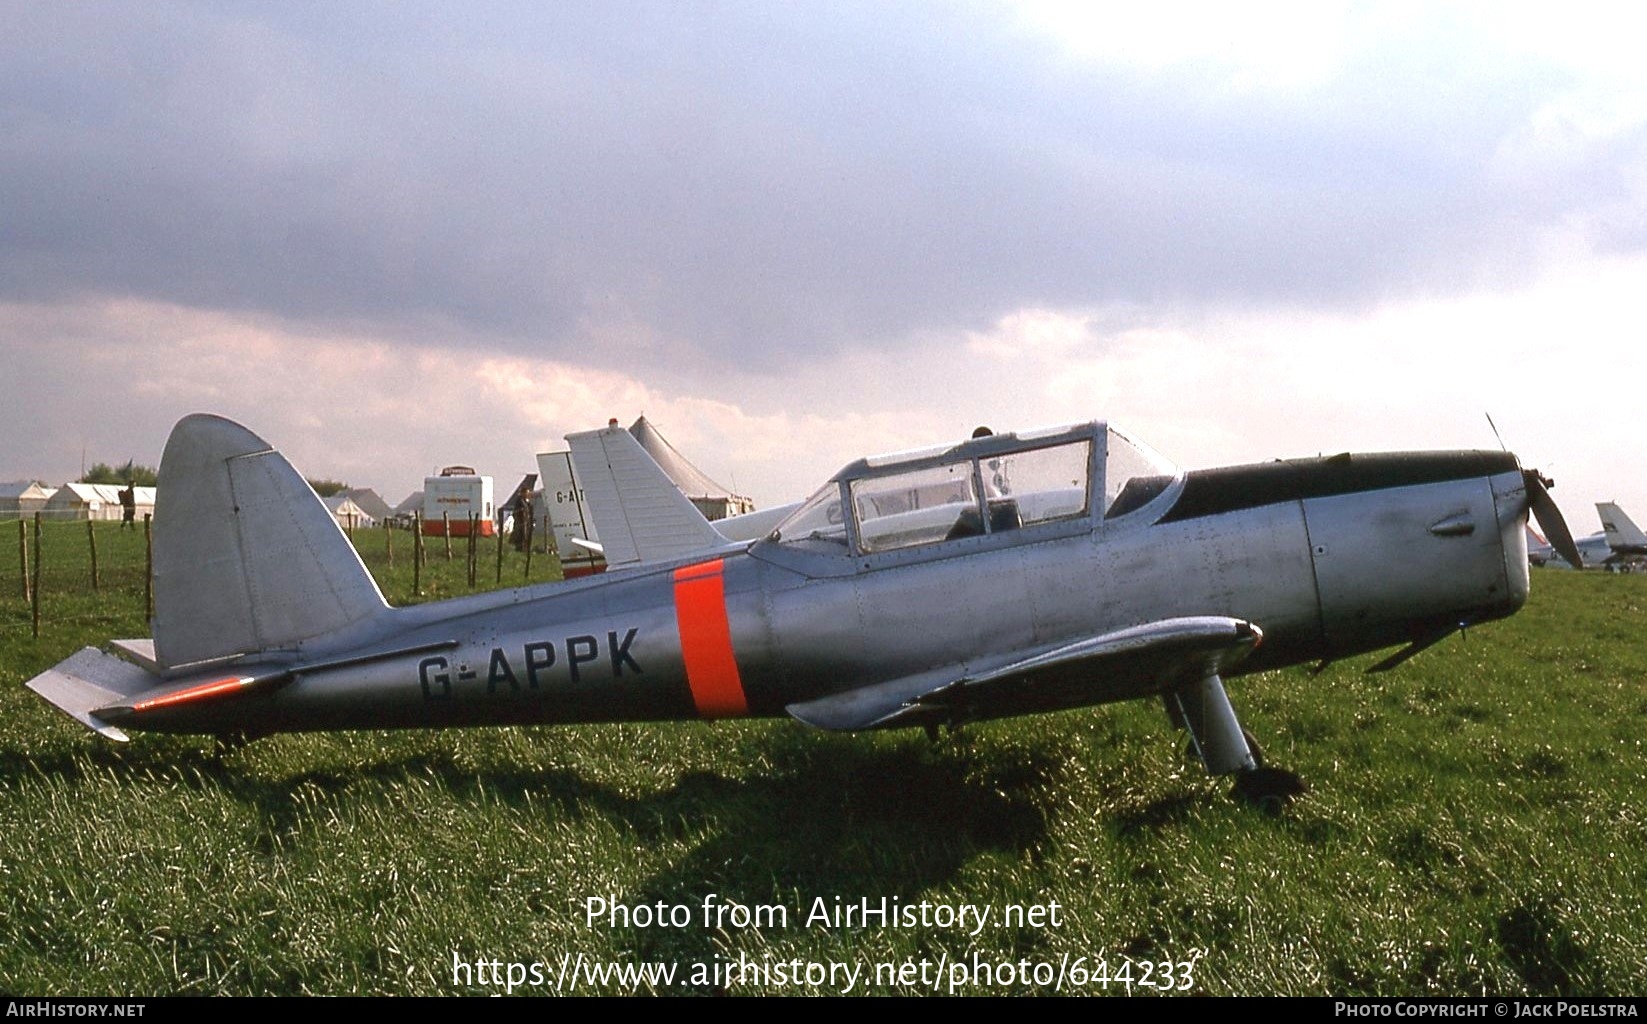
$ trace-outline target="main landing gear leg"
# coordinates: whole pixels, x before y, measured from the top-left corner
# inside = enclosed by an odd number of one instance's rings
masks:
[[[1237,776],[1230,796],[1277,815],[1298,796],[1307,791],[1307,787],[1296,774],[1285,769],[1266,766],[1260,747],[1240,725],[1218,675],[1212,673],[1197,683],[1169,693],[1166,698],[1169,716],[1188,731],[1192,748],[1210,774]]]

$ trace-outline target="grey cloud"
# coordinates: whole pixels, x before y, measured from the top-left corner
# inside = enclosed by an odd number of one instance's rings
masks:
[[[1082,308],[1114,303],[1338,305],[1524,273],[1537,231],[1593,204],[1624,202],[1616,170],[1599,160],[1540,183],[1489,181],[1485,166],[1550,85],[1539,67],[1438,66],[1426,39],[1404,54],[1353,68],[1302,103],[1281,93],[1229,94],[1195,68],[1145,75],[1072,63],[1013,28],[1005,6],[659,4],[22,7],[0,50],[0,299],[120,294],[446,342],[460,336],[535,354],[632,364],[638,358],[698,364],[825,358],[841,344],[893,342],[918,330],[978,328],[1023,305]],[[585,342],[609,321],[638,326],[631,342],[591,350]],[[1639,234],[1613,231],[1614,244],[1639,244]]]

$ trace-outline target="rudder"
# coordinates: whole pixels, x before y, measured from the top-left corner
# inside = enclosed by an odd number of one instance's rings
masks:
[[[297,650],[353,630],[387,614],[388,606],[357,552],[311,488],[284,457],[251,431],[223,417],[196,413],[174,426],[160,463],[154,529],[155,656],[163,673],[201,662],[250,653]]]

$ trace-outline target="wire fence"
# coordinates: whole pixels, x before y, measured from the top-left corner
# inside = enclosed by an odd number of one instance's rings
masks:
[[[53,520],[43,516],[0,522],[0,635],[41,637],[114,616],[153,618],[152,519],[144,515],[135,522]],[[408,604],[501,587],[547,582],[562,578],[555,554],[534,554],[529,539],[519,550],[502,535],[483,535],[478,519],[464,522],[468,535],[447,525],[442,536],[425,536],[415,519],[411,530],[388,526],[360,527],[344,530],[389,603]]]
[[[38,513],[45,522],[82,522],[87,521],[120,523],[123,517],[121,506],[105,506],[93,509],[84,507],[70,508],[59,507],[49,508],[22,507],[18,508],[0,506],[0,525],[17,520],[31,521]],[[139,505],[135,507],[135,520],[140,523],[144,515],[153,515],[153,506]]]
[[[0,523],[0,631],[10,634],[25,632],[39,638],[51,623],[60,626],[90,621],[114,611],[146,615],[152,596],[150,562],[150,519],[129,523],[86,520],[72,521],[52,520],[43,515]]]

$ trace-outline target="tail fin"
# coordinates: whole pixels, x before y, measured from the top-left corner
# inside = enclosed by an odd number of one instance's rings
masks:
[[[586,544],[597,541],[598,535],[589,524],[584,498],[573,472],[570,453],[565,451],[538,453],[536,457],[543,485],[543,515],[553,537],[564,575],[568,578],[590,574],[605,568],[604,558]]]
[[[568,435],[576,478],[588,499],[586,505],[609,567],[671,559],[726,545],[728,540],[717,532],[627,429],[611,426],[604,429]]]
[[[1616,503],[1598,503],[1596,507],[1601,520],[1609,547],[1616,553],[1637,554],[1647,553],[1647,536],[1623,511]]]
[[[215,415],[191,415],[176,424],[160,462],[154,535],[155,656],[162,672],[239,654],[296,649],[334,636],[387,614],[389,608],[349,540],[303,478],[285,458],[245,427]]]

